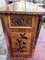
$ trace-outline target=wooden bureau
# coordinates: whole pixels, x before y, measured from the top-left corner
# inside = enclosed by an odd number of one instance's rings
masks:
[[[12,57],[31,57],[32,56],[32,52],[34,48],[35,41],[36,33],[38,25],[39,17],[36,15],[20,14],[17,14],[13,15],[3,15],[3,21],[4,31],[5,29],[8,36],[9,41],[10,51]]]
[[[45,15],[45,9],[36,5],[37,4],[33,4],[31,3],[30,5],[30,2],[26,2],[22,1],[20,2],[16,2],[1,8],[0,9],[0,15],[2,16],[2,20],[0,21],[2,21],[2,25],[5,33],[5,35],[7,39],[6,38],[8,50],[8,53],[9,51],[8,55],[10,59],[10,60],[14,59],[12,60],[24,60],[22,58],[31,58],[33,55],[33,51],[36,45],[37,39],[37,38],[39,34],[40,27],[42,23],[41,16],[44,15]],[[17,59],[17,58],[21,58],[21,59]]]

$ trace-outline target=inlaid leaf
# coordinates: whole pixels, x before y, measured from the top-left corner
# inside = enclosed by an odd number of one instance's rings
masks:
[[[21,43],[24,45],[26,45],[26,43],[24,42]]]
[[[22,49],[27,48],[26,46],[22,46]]]
[[[21,38],[24,39],[29,39],[25,36],[25,32],[24,34],[20,34]]]
[[[22,41],[18,39],[16,39],[20,44]]]

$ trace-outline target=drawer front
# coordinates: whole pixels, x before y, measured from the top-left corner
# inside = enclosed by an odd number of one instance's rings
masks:
[[[17,32],[13,33],[13,35],[11,36],[12,48],[12,55],[16,57],[17,56],[27,56],[25,55],[29,56],[29,54],[31,47],[30,49],[30,45],[31,41],[30,43],[31,39],[31,34],[29,33],[23,33],[25,32],[22,33]]]
[[[19,14],[21,15],[10,15],[9,20],[9,27],[12,28],[27,28],[25,27],[30,28],[32,27],[32,16],[27,15],[23,15]]]

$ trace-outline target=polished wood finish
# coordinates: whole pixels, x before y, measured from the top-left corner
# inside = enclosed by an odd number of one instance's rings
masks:
[[[35,42],[36,33],[38,25],[39,17],[38,15],[34,15],[22,14],[16,14],[14,15],[3,15],[3,20],[4,30],[6,31],[9,41],[8,39],[9,44],[10,48],[9,46],[10,50],[9,49],[10,52],[10,56],[13,57],[31,57],[32,55],[32,53]]]

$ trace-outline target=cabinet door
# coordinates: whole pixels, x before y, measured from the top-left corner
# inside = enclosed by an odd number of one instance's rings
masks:
[[[10,50],[12,57],[30,57],[32,54],[34,44],[35,40],[36,34],[38,23],[39,17],[37,16],[27,15],[29,14],[25,15],[27,14],[17,14],[13,15],[10,15],[4,16],[4,21],[3,19],[5,27],[5,28],[7,32],[8,36],[9,37],[11,38],[7,41],[11,42],[9,43],[10,47],[11,50]]]

